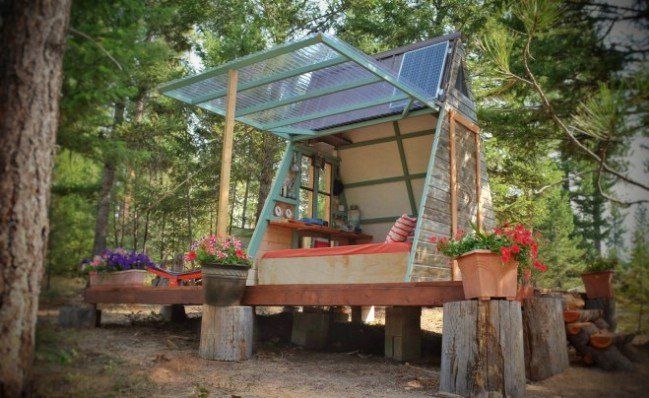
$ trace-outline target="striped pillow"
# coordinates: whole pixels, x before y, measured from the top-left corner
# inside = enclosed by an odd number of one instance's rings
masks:
[[[407,240],[408,236],[412,234],[416,226],[417,218],[409,217],[404,213],[395,223],[389,232],[386,238],[385,242],[388,243],[399,242],[403,242]]]

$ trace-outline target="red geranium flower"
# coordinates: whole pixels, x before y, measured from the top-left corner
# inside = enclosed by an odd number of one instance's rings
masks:
[[[197,257],[197,255],[195,251],[190,251],[186,254],[185,259],[187,261],[194,261]]]

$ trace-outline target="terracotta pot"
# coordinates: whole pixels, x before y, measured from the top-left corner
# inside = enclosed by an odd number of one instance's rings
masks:
[[[581,277],[586,290],[586,294],[589,299],[602,298],[612,298],[614,295],[612,282],[614,271],[610,270],[609,271],[591,272],[582,274]]]
[[[503,265],[499,254],[486,250],[474,250],[456,258],[460,270],[462,275],[462,280],[465,297],[467,299],[477,298],[485,301],[494,298],[505,298],[509,300],[514,300],[517,294],[517,272],[518,262],[512,261]]]
[[[250,266],[214,264],[206,264],[202,264],[202,270],[204,298],[204,303],[215,306],[239,306],[245,290],[247,277]]]
[[[147,274],[147,270],[134,269],[136,270],[129,270],[110,272],[103,272],[91,271],[89,274],[89,286],[143,286]]]

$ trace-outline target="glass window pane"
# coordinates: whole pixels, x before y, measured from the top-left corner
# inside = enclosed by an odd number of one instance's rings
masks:
[[[303,218],[312,218],[312,213],[313,193],[310,191],[304,189],[300,189],[300,197],[299,210],[298,219]]]
[[[325,221],[329,221],[330,217],[329,218],[330,212],[330,196],[323,194],[318,194],[318,208],[317,217]]]
[[[325,163],[325,167],[323,171],[322,169],[319,174],[319,183],[318,188],[319,192],[330,193],[331,191],[331,182],[332,168],[330,163]]]
[[[301,156],[301,186],[304,187],[313,188],[313,168],[311,163],[311,158],[306,156]]]

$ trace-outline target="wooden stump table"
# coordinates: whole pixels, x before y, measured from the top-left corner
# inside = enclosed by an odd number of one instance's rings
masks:
[[[467,300],[445,303],[443,309],[443,319],[442,352],[440,382],[440,391],[467,396],[487,396],[524,397],[526,387],[521,307],[519,302],[499,300],[483,301]]]

